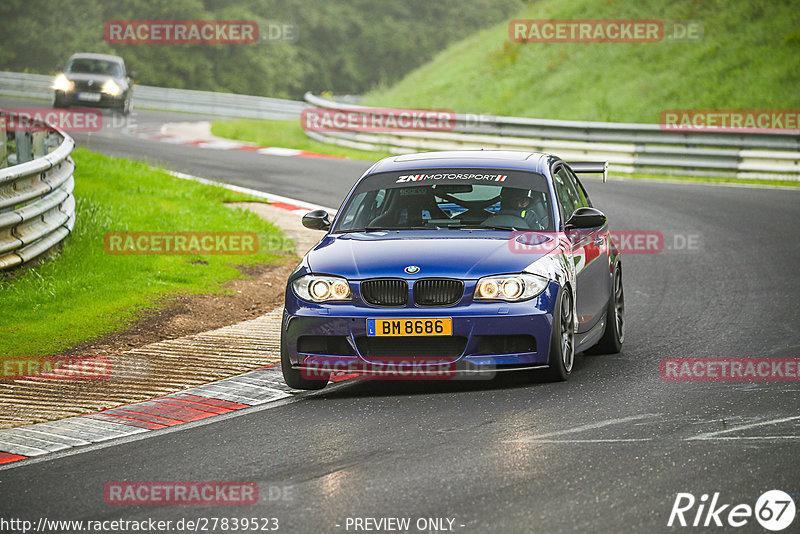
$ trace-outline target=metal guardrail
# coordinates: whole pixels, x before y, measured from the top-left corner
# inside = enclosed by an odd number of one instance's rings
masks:
[[[0,204],[0,270],[12,268],[34,259],[64,240],[74,227],[75,215],[74,182],[73,173],[75,165],[70,156],[75,143],[70,136],[56,129],[48,127],[40,132],[18,132],[14,133],[15,154],[7,154],[7,135],[2,126],[4,121],[0,120]],[[9,159],[14,165],[8,167]],[[55,144],[55,150],[49,150]]]
[[[685,175],[800,180],[800,135],[794,134],[761,132],[741,133],[737,132],[665,131],[655,124],[635,124],[537,119],[456,113],[453,131],[423,131],[371,132],[348,130],[306,133],[320,142],[368,150],[388,150],[399,154],[425,150],[445,150],[479,148],[500,148],[549,152],[571,161],[607,160],[611,165],[611,172],[623,173],[638,172]],[[235,117],[276,119],[297,117],[308,105],[304,102],[245,95],[143,86],[134,87],[134,103],[139,107]],[[0,72],[0,94],[52,99],[52,76]],[[315,107],[353,111],[367,114],[382,114],[380,109],[332,101],[307,93],[304,100]]]
[[[140,85],[136,84],[133,90],[133,102],[135,107],[235,117],[275,119],[296,118],[307,105],[304,102],[274,98],[181,89],[174,89]],[[12,96],[53,100],[52,84],[54,76],[0,71],[0,94]]]
[[[731,132],[674,132],[662,130],[659,125],[550,120],[470,114],[455,114],[455,128],[451,131],[428,131],[366,132],[355,129],[320,132],[306,131],[308,136],[321,142],[365,150],[384,150],[399,153],[408,153],[423,150],[447,150],[493,148],[539,151],[553,153],[568,161],[606,160],[611,164],[610,172],[648,172],[662,174],[800,180],[800,135],[762,132],[747,133]],[[385,109],[343,104],[306,93],[305,100],[315,107],[359,113],[385,115]]]

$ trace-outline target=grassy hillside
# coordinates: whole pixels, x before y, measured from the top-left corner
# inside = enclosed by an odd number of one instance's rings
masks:
[[[660,0],[543,0],[530,5],[513,18],[546,19],[701,19],[704,26],[704,37],[700,42],[629,44],[605,43],[513,43],[509,41],[507,21],[454,44],[392,87],[371,92],[364,101],[368,104],[399,107],[448,108],[460,111],[543,118],[657,123],[662,109],[728,108],[745,109],[799,109],[800,103],[800,7],[796,0],[738,0],[676,0],[667,3]]]

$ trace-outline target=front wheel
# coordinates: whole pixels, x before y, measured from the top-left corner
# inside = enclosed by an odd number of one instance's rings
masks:
[[[301,371],[292,367],[292,366],[283,342],[281,344],[281,368],[284,380],[288,386],[294,389],[311,390],[318,390],[322,389],[327,385],[329,376],[318,380],[304,378]]]
[[[132,103],[130,97],[123,100],[117,107],[118,112],[125,116],[131,112],[132,108]]]
[[[574,362],[574,318],[571,292],[566,285],[562,290],[554,311],[547,375],[550,381],[563,381],[567,380],[572,370]]]
[[[614,354],[620,352],[624,339],[624,328],[625,324],[624,317],[625,308],[624,303],[624,292],[622,278],[622,268],[619,264],[614,272],[613,291],[608,303],[606,313],[606,325],[604,334],[596,346],[591,349],[591,353],[602,354]]]
[[[53,108],[66,108],[67,106],[66,102],[65,101],[65,97],[61,96],[60,97],[58,93],[55,93],[53,103]]]

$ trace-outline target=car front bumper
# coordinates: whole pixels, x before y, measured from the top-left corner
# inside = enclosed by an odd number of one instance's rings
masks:
[[[114,96],[103,93],[92,92],[91,95],[99,95],[99,100],[85,100],[78,97],[80,91],[74,90],[69,92],[55,91],[55,98],[65,105],[72,106],[77,106],[89,108],[97,107],[102,108],[107,108],[122,107],[128,94],[124,93]]]
[[[513,370],[546,366],[548,362],[554,308],[559,286],[553,282],[540,296],[525,302],[470,302],[465,305],[432,308],[411,306],[400,308],[368,307],[348,303],[316,304],[300,300],[288,288],[282,326],[282,349],[293,367],[308,371],[328,370],[359,373],[361,369],[376,374],[387,368],[444,368],[462,373]],[[415,318],[450,318],[452,322],[452,336],[422,336],[372,337],[367,335],[367,319],[392,319]]]

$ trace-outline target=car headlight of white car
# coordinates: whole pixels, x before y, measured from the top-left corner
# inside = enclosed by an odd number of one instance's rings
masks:
[[[292,282],[292,286],[295,292],[301,299],[314,302],[339,301],[347,301],[351,300],[351,293],[349,285],[346,279],[339,277],[308,274],[297,279]]]
[[[474,295],[474,300],[488,300],[521,301],[530,299],[542,293],[548,287],[549,279],[538,275],[526,273],[508,275],[492,276],[481,278],[477,283]]]
[[[101,91],[104,93],[112,96],[116,96],[120,94],[121,88],[112,80],[108,80],[102,85]]]
[[[55,79],[52,88],[59,91],[67,92],[71,91],[74,87],[74,82],[70,81],[64,74],[59,74]]]

